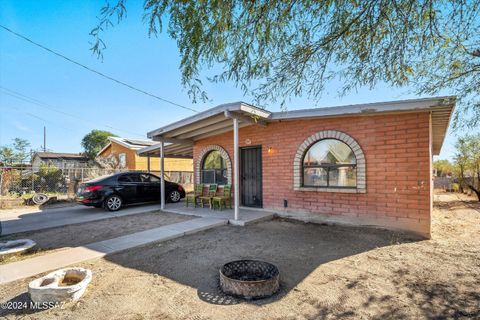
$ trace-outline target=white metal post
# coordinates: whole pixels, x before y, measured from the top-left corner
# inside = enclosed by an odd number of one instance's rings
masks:
[[[160,190],[161,194],[161,208],[162,210],[165,209],[165,191],[164,193],[165,188],[164,169],[164,143],[163,140],[160,144],[160,163],[161,169],[160,167],[161,175],[161,186]]]
[[[234,182],[233,180],[234,188],[234,219],[237,220],[239,219],[239,153],[239,147],[238,124],[238,119],[234,118],[233,119],[233,123],[234,145]]]

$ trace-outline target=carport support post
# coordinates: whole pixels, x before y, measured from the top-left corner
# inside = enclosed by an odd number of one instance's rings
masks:
[[[160,174],[161,180],[161,186],[160,190],[161,196],[161,210],[164,210],[165,208],[165,191],[164,193],[165,188],[164,169],[164,143],[163,140],[160,144],[160,170],[161,176]]]
[[[233,180],[234,188],[234,219],[237,220],[239,219],[239,153],[239,147],[238,124],[238,120],[237,118],[233,118],[233,122],[234,144],[234,182]]]

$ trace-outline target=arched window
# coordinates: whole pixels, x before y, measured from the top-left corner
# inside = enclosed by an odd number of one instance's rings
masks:
[[[357,160],[353,150],[345,143],[339,140],[327,138],[319,141],[311,145],[304,155],[302,165],[302,187],[308,187],[357,188]]]
[[[218,150],[212,150],[205,155],[203,159],[201,170],[201,183],[211,184],[212,183],[223,185],[228,183],[227,172],[227,166],[226,161]]]

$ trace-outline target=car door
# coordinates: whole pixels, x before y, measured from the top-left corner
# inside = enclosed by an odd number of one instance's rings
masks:
[[[150,174],[145,173],[140,175],[141,180],[144,185],[144,189],[146,194],[146,201],[159,201],[160,199],[160,180],[159,178],[155,176]]]
[[[135,173],[131,175],[134,177],[134,180],[137,185],[136,194],[136,202],[146,202],[151,201],[151,193],[149,180],[145,178],[145,174],[141,173]]]
[[[138,202],[143,201],[139,197],[138,189],[140,180],[138,175],[134,174],[124,174],[119,176],[117,180],[117,187],[116,189],[125,202],[130,203]]]

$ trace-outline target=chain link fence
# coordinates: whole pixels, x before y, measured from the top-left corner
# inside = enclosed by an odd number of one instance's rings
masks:
[[[51,195],[73,197],[80,183],[99,177],[134,170],[116,169],[88,168],[61,168],[46,165],[38,167],[26,166],[0,167],[0,196],[5,197],[9,197],[22,196],[35,193],[45,193]],[[165,172],[165,179],[169,181],[179,183],[188,191],[193,188],[193,172],[174,171],[170,172]],[[159,175],[159,171],[150,173]]]

